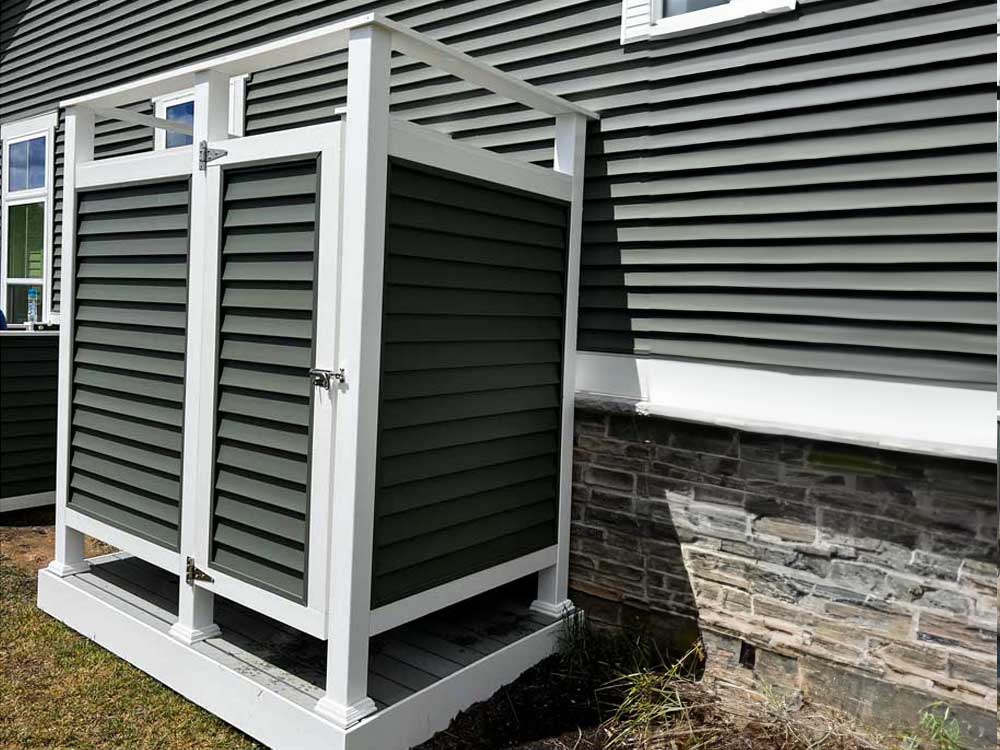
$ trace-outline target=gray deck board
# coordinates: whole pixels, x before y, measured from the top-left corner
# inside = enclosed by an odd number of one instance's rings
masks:
[[[551,624],[554,620],[530,611],[526,602],[484,596],[385,632],[372,639],[369,666],[369,694],[380,710],[392,705],[479,660]],[[216,621],[223,634],[194,645],[195,650],[223,664],[296,703],[311,709],[325,691],[326,643],[233,602],[216,597]],[[178,577],[135,558],[108,559],[78,577],[97,595],[164,631],[177,619]]]

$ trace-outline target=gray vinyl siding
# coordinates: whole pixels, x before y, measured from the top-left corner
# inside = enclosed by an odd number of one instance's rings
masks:
[[[305,600],[312,390],[308,371],[313,363],[318,172],[316,158],[277,166],[225,170],[224,175],[222,257],[220,267],[219,348],[212,541],[213,566],[294,600]]]
[[[5,498],[51,491],[55,488],[55,471],[57,379],[59,337],[53,334],[38,334],[28,335],[8,334],[0,336],[0,497]]]
[[[190,196],[188,180],[80,192],[78,203],[76,285],[68,506],[168,548],[177,549],[180,515]]]
[[[372,3],[311,0],[232,0],[225,2],[122,0],[74,4],[34,1],[9,43],[1,75],[4,121],[51,108],[58,99],[373,9],[602,113],[589,132],[579,339],[579,349],[817,372],[831,372],[989,388],[995,383],[996,5],[980,0],[801,0],[793,13],[686,37],[620,45],[620,0],[468,0],[445,4],[423,0]],[[393,106],[396,114],[437,128],[472,143],[545,164],[550,159],[552,120],[397,57]],[[254,75],[247,89],[247,132],[252,133],[329,120],[344,97],[345,55],[341,52]],[[151,147],[151,130],[117,124],[101,124],[99,152],[107,156]],[[3,16],[13,18],[23,6],[14,4]]]
[[[388,204],[372,600],[376,607],[556,543],[560,407],[565,289],[566,206],[394,162],[390,164]]]

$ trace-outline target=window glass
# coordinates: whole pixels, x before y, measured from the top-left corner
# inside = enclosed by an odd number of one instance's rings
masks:
[[[188,126],[193,126],[194,107],[194,101],[188,101],[169,106],[166,109],[165,119],[169,121],[179,122]],[[167,148],[188,145],[192,144],[193,140],[192,136],[175,132],[167,131],[165,144]]]
[[[42,290],[40,286],[30,285],[8,285],[8,296],[5,314],[9,324],[21,324],[28,321],[29,295],[34,296],[36,309],[35,314],[35,321],[39,323],[42,319]]]
[[[44,222],[44,203],[38,203],[9,206],[7,227],[8,235],[8,262],[7,275],[11,278],[43,278]]]
[[[663,17],[676,16],[695,11],[727,4],[732,0],[664,0],[663,11]]]
[[[36,188],[41,188],[45,186],[45,136],[15,143],[9,147],[8,156],[10,164],[8,183],[8,190],[12,192]]]

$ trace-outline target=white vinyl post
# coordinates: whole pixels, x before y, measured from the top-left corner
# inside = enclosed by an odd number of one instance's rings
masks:
[[[54,559],[48,569],[60,577],[88,570],[89,565],[84,559],[84,534],[66,526],[66,507],[68,496],[70,423],[71,413],[73,342],[73,332],[75,323],[76,189],[76,174],[79,163],[94,160],[94,113],[91,109],[71,107],[65,113],[65,134],[63,208],[61,323],[59,337],[56,474],[56,511]]]
[[[207,545],[210,486],[205,477],[211,466],[210,458],[211,436],[205,434],[206,414],[214,408],[212,401],[214,369],[214,315],[206,317],[207,311],[214,310],[219,212],[219,170],[201,171],[199,167],[199,142],[227,139],[230,89],[228,76],[210,69],[195,74],[192,158],[190,196],[191,213],[189,247],[188,298],[185,379],[184,428],[181,509],[178,621],[169,630],[173,636],[189,644],[220,634],[214,620],[214,593],[185,581],[186,558],[193,558],[196,564],[204,566],[207,561],[202,556]]]
[[[333,497],[328,638],[327,690],[315,709],[344,728],[377,710],[367,693],[368,645],[369,641],[380,350],[387,177],[391,33],[371,24],[351,31],[348,51],[347,113],[345,127],[342,250],[342,292],[339,334],[341,366],[345,369],[345,386],[338,396]]]
[[[555,565],[539,572],[537,598],[531,605],[532,609],[551,616],[561,616],[574,608],[568,597],[568,579],[572,490],[575,378],[580,255],[586,137],[586,118],[579,114],[563,114],[556,117],[554,170],[569,175],[573,178],[568,231],[568,244],[566,258],[566,302],[565,307],[561,429],[560,437],[559,504],[557,535],[557,560]]]

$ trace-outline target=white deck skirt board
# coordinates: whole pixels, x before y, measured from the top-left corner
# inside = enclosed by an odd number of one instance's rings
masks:
[[[505,97],[551,115],[573,113],[596,119],[597,115],[583,107],[561,98],[404,26],[375,13],[369,13],[191,64],[165,72],[60,102],[61,107],[80,105],[97,108],[114,107],[143,99],[152,98],[191,87],[196,71],[215,70],[232,77],[282,65],[332,52],[345,47],[351,30],[370,25],[381,27],[391,32],[393,48],[429,65],[439,68]]]
[[[381,633],[449,606],[473,596],[490,590],[509,581],[529,575],[556,563],[557,547],[552,546],[513,560],[399,600],[373,610],[371,614],[370,635]]]
[[[885,449],[996,462],[996,392],[823,375],[792,374],[756,369],[616,355],[581,352],[578,357],[576,384],[577,394],[633,401],[637,412],[754,431],[849,443]]]
[[[45,492],[35,493],[30,494],[0,498],[0,513],[39,507],[54,505],[55,501],[55,495],[54,491],[49,491]]]
[[[345,731],[329,722],[312,709],[324,676],[321,669],[311,674],[302,666],[323,652],[319,641],[301,636],[307,642],[303,650],[296,647],[284,627],[236,605],[223,605],[219,617],[224,635],[188,646],[167,633],[176,609],[176,588],[164,574],[119,553],[91,559],[91,571],[62,579],[43,569],[39,575],[39,607],[176,691],[275,750],[406,750],[444,728],[459,711],[487,697],[556,649],[561,622],[528,613],[517,614],[501,609],[481,613],[467,608],[383,634],[372,645],[372,682],[383,686],[374,693],[381,710]],[[448,643],[460,631],[468,647]],[[290,672],[275,662],[286,658]],[[260,639],[272,638],[272,645],[254,641]],[[451,658],[436,655],[445,651]]]

